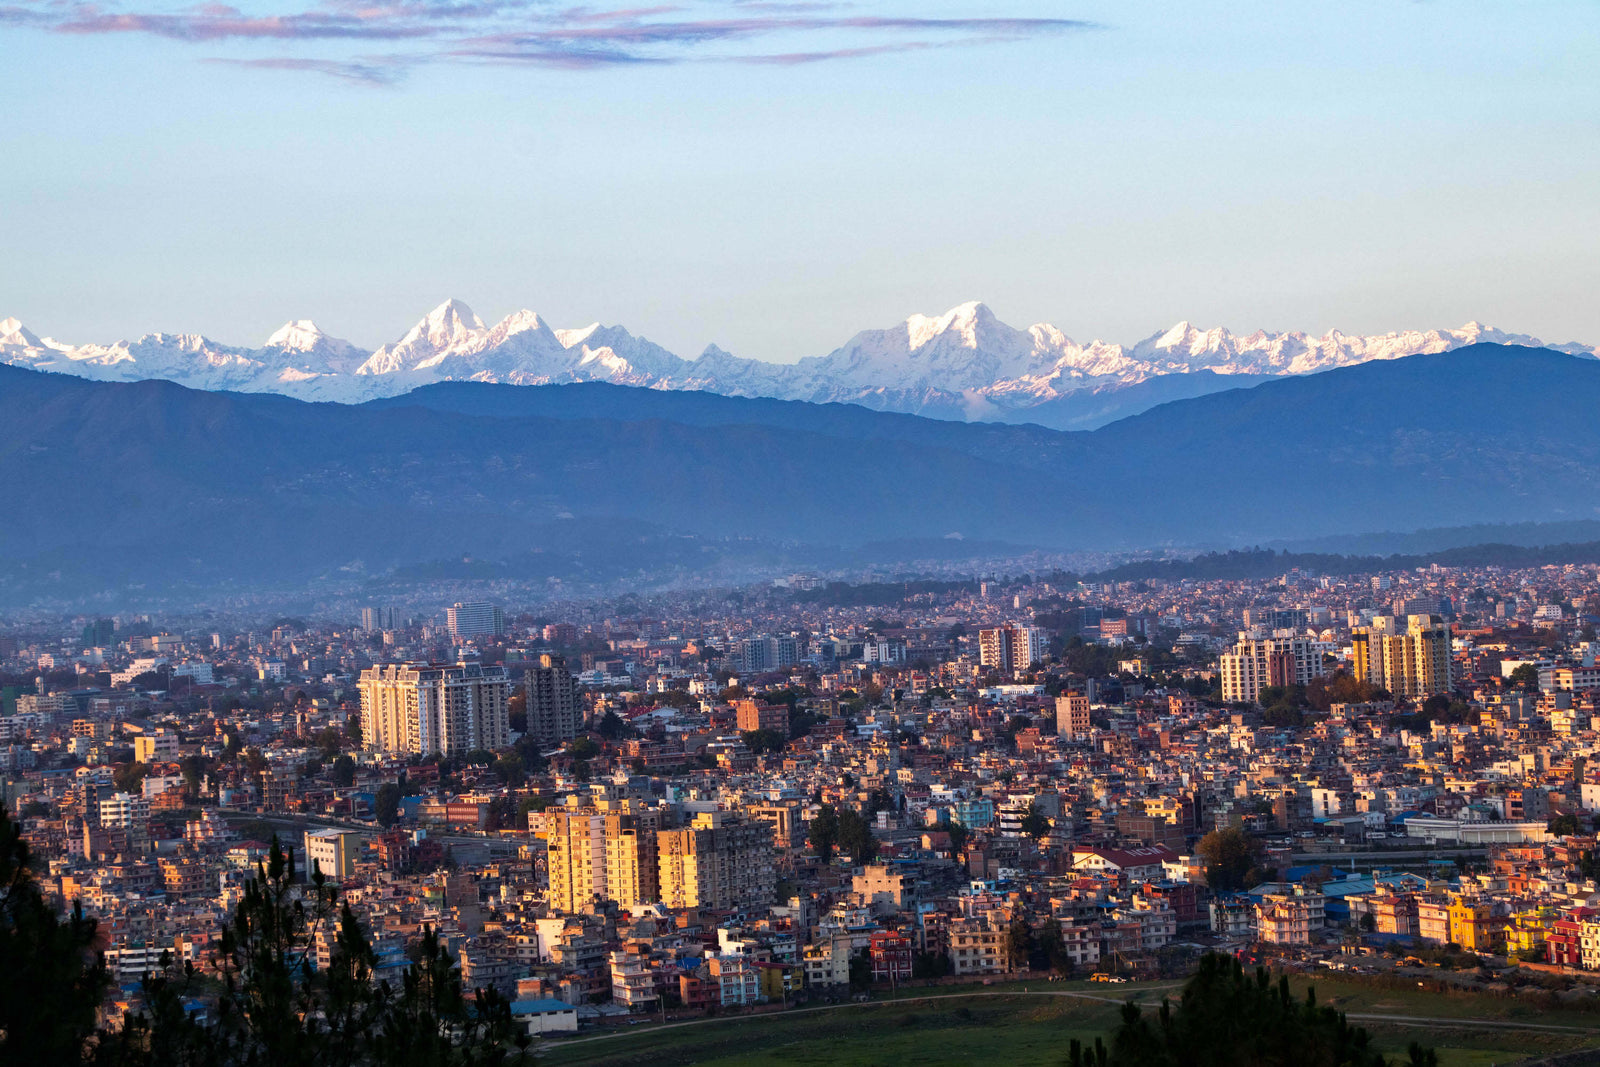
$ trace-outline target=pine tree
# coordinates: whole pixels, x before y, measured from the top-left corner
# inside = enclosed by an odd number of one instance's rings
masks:
[[[81,1060],[91,1049],[99,1005],[108,981],[107,969],[94,949],[96,924],[75,901],[70,915],[64,922],[46,899],[29,864],[30,854],[20,828],[0,803],[0,1064],[66,1064]]]
[[[1292,997],[1286,975],[1273,983],[1264,968],[1247,977],[1237,960],[1218,954],[1207,954],[1184,989],[1177,1007],[1164,1000],[1152,1019],[1131,1001],[1122,1007],[1122,1022],[1111,1043],[1111,1067],[1257,1067],[1388,1067],[1385,1058],[1372,1048],[1365,1029],[1349,1025],[1343,1013],[1316,1003],[1314,988],[1299,1002]],[[1415,1045],[1410,1052],[1410,1064],[1429,1064],[1432,1052]]]
[[[206,1021],[188,1011],[188,998],[199,984],[192,964],[176,976],[166,973],[145,983],[145,1010],[126,1018],[119,1034],[106,1035],[98,1060],[107,1067],[447,1067],[501,1067],[532,1063],[528,1036],[516,1029],[507,999],[493,990],[466,999],[458,969],[433,929],[424,928],[418,960],[405,970],[399,991],[373,979],[377,957],[356,916],[318,871],[307,884],[295,882],[293,857],[274,840],[269,858],[246,884],[244,894],[220,940],[215,963],[223,986]],[[327,967],[315,967],[318,944],[327,945]]]

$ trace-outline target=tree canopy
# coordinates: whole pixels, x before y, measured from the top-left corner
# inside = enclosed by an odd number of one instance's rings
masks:
[[[808,825],[808,839],[814,853],[825,862],[830,862],[838,845],[839,819],[836,809],[830,804],[823,804]]]
[[[0,1062],[8,1064],[94,1064],[109,1067],[391,1067],[511,1067],[532,1062],[529,1037],[515,1026],[507,999],[490,988],[467,996],[458,970],[434,931],[425,927],[416,956],[398,984],[373,980],[378,961],[356,916],[319,871],[308,884],[296,881],[293,857],[274,838],[269,860],[258,868],[218,938],[213,975],[202,976],[191,960],[176,968],[164,953],[160,972],[143,983],[142,1003],[109,1029],[96,1026],[109,975],[94,948],[96,925],[77,908],[65,921],[56,916],[28,867],[29,850],[16,824],[0,804]],[[330,946],[326,966],[315,965],[319,942]]]
[[[0,1064],[63,1064],[82,1060],[95,1025],[96,1011],[109,978],[93,949],[97,924],[77,907],[64,922],[47,903],[29,865],[29,849],[19,826],[0,803]]]
[[[787,740],[782,734],[774,730],[765,728],[741,732],[741,737],[747,748],[754,754],[760,754],[781,751]]]
[[[1246,888],[1246,882],[1256,862],[1257,846],[1253,838],[1237,825],[1210,832],[1201,838],[1196,848],[1205,865],[1206,884],[1215,892],[1229,892]]]
[[[1525,663],[1515,667],[1508,678],[1509,684],[1517,688],[1536,689],[1539,684],[1539,670],[1536,664]]]
[[[1040,809],[1036,803],[1031,802],[1020,824],[1021,832],[1026,836],[1037,840],[1050,832],[1052,825],[1050,820]]]
[[[354,759],[348,754],[340,754],[333,762],[331,770],[331,777],[335,784],[345,787],[353,785],[356,767]]]
[[[839,815],[838,834],[838,844],[840,849],[849,854],[855,864],[870,864],[877,854],[878,842],[867,819],[853,809],[848,808]]]
[[[1343,1012],[1316,1004],[1314,988],[1298,1001],[1292,997],[1286,976],[1273,983],[1264,968],[1248,976],[1237,959],[1212,952],[1201,959],[1198,971],[1187,981],[1177,1006],[1164,1000],[1157,1012],[1147,1015],[1132,1001],[1123,1006],[1121,1024],[1113,1036],[1108,1057],[1088,1055],[1080,1048],[1069,1053],[1068,1064],[1107,1063],[1112,1067],[1376,1067],[1388,1067],[1388,1061],[1373,1048],[1366,1030],[1349,1024]],[[1438,1062],[1432,1051],[1412,1044],[1408,1063],[1414,1067],[1431,1067]]]

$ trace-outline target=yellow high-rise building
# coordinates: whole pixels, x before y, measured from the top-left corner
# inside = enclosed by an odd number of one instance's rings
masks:
[[[623,905],[650,904],[658,899],[657,835],[660,827],[660,811],[629,800],[599,802],[598,807],[585,807],[548,815],[545,821],[547,842],[548,900],[553,911],[576,912],[597,898],[614,900]]]
[[[669,907],[739,908],[770,904],[775,887],[772,832],[767,825],[722,811],[697,813],[689,827],[658,832],[659,865],[661,901]]]
[[[608,897],[625,906],[652,903],[659,900],[658,835],[660,828],[660,814],[658,810],[635,806],[634,810],[605,814],[606,865]]]
[[[1431,615],[1411,615],[1406,618],[1403,632],[1398,620],[1390,617],[1375,618],[1371,627],[1357,627],[1352,638],[1355,675],[1399,697],[1414,698],[1449,692],[1453,683],[1450,627],[1442,619]]]
[[[598,898],[605,898],[607,891],[604,817],[592,809],[550,815],[546,817],[547,839],[548,903],[554,912],[574,912]]]

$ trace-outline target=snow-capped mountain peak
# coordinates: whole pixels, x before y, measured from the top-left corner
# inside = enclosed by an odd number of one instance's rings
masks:
[[[582,344],[603,328],[597,320],[585,327],[569,329],[558,329],[554,331],[559,341],[564,347],[569,348]]]
[[[893,329],[861,331],[840,348],[820,359],[801,359],[792,374],[805,382],[808,394],[824,395],[841,385],[856,389],[971,390],[1039,371],[1054,362],[1058,353],[1039,351],[1034,334],[1003,324],[984,303],[971,302],[955,306],[939,316],[913,315]]]
[[[617,325],[557,329],[533,310],[516,311],[489,327],[462,301],[451,298],[429,312],[396,341],[369,353],[327,334],[310,320],[291,320],[258,349],[227,347],[196,334],[147,334],[136,341],[75,346],[36,336],[13,317],[0,322],[0,362],[109,380],[170,379],[196,388],[280,392],[311,399],[353,402],[401,393],[443,379],[526,384],[597,381],[637,386],[819,402],[843,402],[947,418],[1038,421],[1067,428],[1133,413],[1124,406],[1142,401],[1108,399],[1110,394],[1150,379],[1210,370],[1214,375],[1299,375],[1368,361],[1450,350],[1482,341],[1541,347],[1539,339],[1471,322],[1456,330],[1415,330],[1360,337],[1332,329],[1319,337],[1298,331],[1237,334],[1223,328],[1202,329],[1185,320],[1128,346],[1096,339],[1082,346],[1049,322],[1019,330],[1001,321],[987,305],[973,300],[936,315],[916,314],[889,328],[860,331],[830,354],[782,364],[739,358],[712,344],[691,362]],[[1600,355],[1588,345],[1549,345],[1573,355]],[[1219,380],[1208,376],[1199,391],[1219,388]]]
[[[0,321],[0,346],[16,346],[32,348],[39,348],[44,346],[41,340],[24,326],[20,320],[15,317],[9,317]]]
[[[523,309],[505,317],[491,329],[490,335],[497,337],[507,337],[520,333],[532,332],[547,336],[561,347],[569,347],[559,337],[557,332],[535,311]]]
[[[484,331],[485,325],[465,303],[455,298],[450,298],[431,311],[407,334],[402,343],[424,339],[436,349],[461,343]]]
[[[332,376],[343,377],[355,372],[369,354],[347,341],[327,334],[310,319],[291,320],[271,335],[258,355],[264,364],[279,367],[278,381],[295,384]]]
[[[955,306],[936,318],[915,313],[907,319],[905,325],[909,347],[913,350],[919,349],[946,335],[952,336],[966,347],[978,347],[980,332],[998,321],[991,309],[982,302],[972,301]]]
[[[1162,334],[1154,343],[1153,347],[1167,349],[1175,348],[1188,342],[1196,330],[1188,320],[1182,320]]]
[[[383,375],[415,369],[418,365],[441,356],[447,349],[468,344],[487,331],[484,324],[466,304],[455,298],[450,298],[432,310],[417,323],[396,343],[378,348],[354,373],[361,375]]]
[[[355,348],[349,342],[330,336],[309,319],[297,319],[287,323],[276,331],[268,338],[263,347],[299,352],[309,352],[324,348],[335,348],[346,350]]]

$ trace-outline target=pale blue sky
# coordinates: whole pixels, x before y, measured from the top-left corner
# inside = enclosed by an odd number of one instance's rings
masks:
[[[0,173],[0,308],[39,332],[82,343],[177,329],[255,345],[284,320],[302,316],[367,347],[392,339],[445,296],[461,297],[486,320],[529,306],[559,324],[620,323],[688,356],[712,341],[738,354],[778,360],[826,352],[854,331],[979,298],[1014,325],[1049,320],[1078,340],[1132,341],[1181,319],[1233,328],[1377,331],[1481,321],[1559,341],[1600,339],[1600,3],[1369,2],[1184,4],[970,0],[844,4],[693,2],[636,13],[487,0],[445,6],[253,3],[245,12],[131,0],[91,8],[63,0],[0,0],[0,104],[7,152]]]

